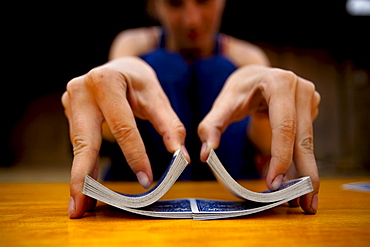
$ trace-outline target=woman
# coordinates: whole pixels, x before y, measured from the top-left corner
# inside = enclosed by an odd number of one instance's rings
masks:
[[[155,176],[161,173],[160,164],[168,164],[167,152],[171,153],[180,148],[193,159],[191,169],[184,174],[183,178],[208,178],[204,169],[194,161],[200,150],[200,161],[205,161],[211,148],[215,149],[223,163],[234,177],[240,178],[255,175],[256,171],[250,162],[253,151],[249,152],[254,147],[260,152],[271,157],[266,179],[267,186],[271,189],[277,188],[285,177],[310,175],[314,183],[314,192],[300,198],[300,206],[308,213],[316,213],[318,202],[319,179],[313,151],[312,120],[317,116],[320,97],[312,83],[297,76],[291,72],[269,68],[269,63],[264,53],[256,46],[217,32],[225,4],[225,0],[151,0],[149,5],[163,27],[145,28],[125,31],[116,37],[110,52],[111,61],[68,83],[67,90],[62,99],[70,125],[71,142],[74,148],[74,157],[71,175],[71,196],[69,211],[71,218],[81,217],[86,211],[94,206],[94,201],[81,194],[84,174],[97,175],[98,155],[103,135],[108,139],[117,141],[128,164],[143,187],[148,188],[153,180],[152,163],[153,169],[160,168]],[[129,174],[119,169],[112,170],[111,174]],[[135,117],[142,119],[136,125]],[[112,167],[129,167],[116,165]]]
[[[194,179],[209,179],[213,177],[210,171],[204,163],[200,162],[199,153],[201,146],[197,133],[197,127],[200,122],[210,110],[215,99],[219,93],[229,75],[238,67],[250,64],[268,65],[268,61],[264,53],[257,47],[229,36],[217,33],[219,26],[224,5],[224,1],[201,1],[149,1],[149,6],[153,14],[162,24],[164,28],[158,27],[146,28],[124,31],[114,41],[110,54],[110,60],[126,56],[139,56],[155,70],[162,87],[169,98],[172,106],[186,128],[187,136],[185,145],[193,161],[191,166],[182,174],[181,178]],[[229,127],[223,138],[218,154],[234,178],[258,177],[258,174],[253,164],[253,148],[246,136],[248,118]],[[145,144],[152,166],[155,179],[159,178],[168,164],[170,157],[159,136],[150,124],[142,121],[137,121],[138,127]],[[105,179],[116,180],[122,179],[122,173],[126,179],[136,179],[125,164],[125,159],[117,146],[112,145],[104,150],[114,150],[109,154],[113,158],[112,167]]]

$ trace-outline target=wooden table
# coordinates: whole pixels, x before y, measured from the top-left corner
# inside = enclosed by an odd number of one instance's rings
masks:
[[[99,202],[95,212],[86,214],[84,218],[75,220],[70,220],[67,215],[67,206],[69,199],[69,184],[59,183],[0,183],[0,246],[63,246],[67,245],[76,246],[125,246],[167,246],[264,246],[268,244],[276,246],[370,246],[370,193],[342,190],[341,185],[345,183],[364,181],[370,181],[370,177],[364,178],[322,179],[319,199],[320,203],[318,213],[314,215],[305,215],[300,208],[293,208],[283,205],[265,212],[240,218],[223,220],[197,221],[189,219],[179,220],[148,218],[127,213]],[[177,182],[173,188],[165,195],[165,199],[190,197],[234,200],[236,199],[215,182]],[[137,183],[127,182],[105,183],[109,188],[128,193],[136,193],[142,191]],[[252,190],[259,191],[265,189],[264,181],[246,181],[241,184]]]

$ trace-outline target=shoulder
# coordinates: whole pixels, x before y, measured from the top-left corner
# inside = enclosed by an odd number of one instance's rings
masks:
[[[146,27],[142,28],[131,29],[125,30],[119,33],[114,40],[110,49],[109,58],[111,60],[123,56],[138,56],[143,54],[153,49],[157,46],[158,41],[160,37],[160,27]]]
[[[253,44],[243,40],[238,39],[228,35],[223,35],[223,41],[224,53],[226,57],[227,57],[239,67],[246,65],[255,64],[264,65],[268,66],[270,63],[268,58],[264,51],[259,47]]]

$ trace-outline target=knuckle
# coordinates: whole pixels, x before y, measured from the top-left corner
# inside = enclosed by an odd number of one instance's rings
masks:
[[[186,135],[186,130],[184,126],[181,122],[177,121],[175,121],[177,122],[173,124],[171,128],[172,130],[172,134],[173,132],[176,136],[183,137],[183,139]]]
[[[69,121],[70,115],[70,104],[69,104],[70,102],[69,97],[67,92],[64,92],[61,99],[62,105],[64,107],[64,111],[65,115]]]
[[[208,127],[209,128],[207,123],[204,121],[202,121],[198,126],[198,134],[200,137],[204,136],[204,135],[207,131]]]
[[[179,144],[183,144],[185,140],[186,134],[186,130],[183,124],[180,122],[181,123],[173,124],[171,127],[171,128],[163,133],[163,140],[167,147],[168,151],[172,152],[176,150],[172,150],[173,148],[178,149],[177,145]]]
[[[109,87],[111,86],[112,82],[117,81],[117,80],[120,76],[119,72],[115,69],[104,66],[100,67],[98,67],[91,70],[86,74],[86,81],[85,79],[86,86],[93,90],[97,90],[98,91],[108,86]]]
[[[176,131],[178,135],[182,137],[185,137],[186,135],[186,130],[183,124],[179,124],[179,125],[175,127],[175,133]]]
[[[295,88],[297,83],[297,75],[291,71],[284,70],[275,68],[276,69],[272,69],[270,75],[273,79],[279,81],[279,85],[280,83],[284,83],[283,85],[287,86],[290,88]]]
[[[306,80],[301,80],[300,82],[302,87],[304,91],[311,95],[314,95],[316,91],[316,88],[314,83],[310,81]]]
[[[69,102],[69,97],[67,92],[64,92],[61,98],[61,102],[63,106],[65,109],[68,108]]]
[[[130,124],[122,122],[114,121],[113,119],[113,122],[111,130],[113,136],[114,136],[118,143],[122,143],[131,142],[135,141],[136,133],[137,131],[138,133],[137,127]]]
[[[198,135],[201,139],[201,141],[205,141],[213,136],[217,136],[221,135],[222,132],[223,134],[223,130],[222,125],[216,122],[212,123],[209,121],[203,121],[199,124],[198,129]]]
[[[220,132],[223,132],[226,127],[225,126],[224,122],[223,122],[209,118],[206,117],[198,126],[198,135],[206,134],[211,131],[214,130],[216,130]]]
[[[286,166],[290,165],[292,160],[293,152],[293,145],[295,140],[296,132],[296,120],[288,118],[283,120],[278,127],[272,129],[273,138],[277,138],[274,140],[279,140],[279,143],[274,142],[274,148],[276,144],[281,147],[278,149],[273,148],[271,152],[273,163],[280,164]]]
[[[310,135],[300,139],[298,142],[298,146],[300,150],[301,151],[307,154],[313,154],[314,152],[314,144],[313,137]]]
[[[138,130],[134,125],[120,122],[115,124],[111,131],[116,140],[120,146],[123,153],[129,165],[133,171],[141,170],[145,164],[145,160],[147,159],[144,144],[141,139]]]
[[[304,81],[307,83],[305,83],[307,88],[310,93],[315,94],[316,90],[316,87],[314,83],[310,81]]]
[[[70,96],[72,96],[82,91],[84,86],[83,83],[83,77],[78,77],[71,80],[67,83],[67,94]]]
[[[212,124],[208,122],[209,123],[204,123],[199,125],[198,128],[198,135],[200,138],[201,142],[207,142],[207,146],[216,149],[219,145],[222,133],[224,132],[223,126],[218,123],[214,123]]]
[[[109,72],[105,69],[101,68],[94,68],[87,73],[86,78],[86,85],[87,87],[95,89],[101,87],[105,82],[108,76],[109,76]]]
[[[319,92],[315,91],[314,94],[314,104],[316,107],[319,106],[319,105],[321,101],[321,96]]]
[[[77,156],[87,150],[91,148],[90,142],[85,138],[80,136],[74,136],[72,139],[73,152],[74,156]]]
[[[274,132],[278,132],[277,134],[281,135],[283,139],[283,141],[293,142],[295,138],[296,132],[296,122],[294,119],[290,118],[285,118],[276,129],[273,129]]]

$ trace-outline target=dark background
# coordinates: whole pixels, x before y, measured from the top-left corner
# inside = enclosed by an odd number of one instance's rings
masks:
[[[115,36],[124,29],[155,25],[157,24],[146,15],[144,0],[115,2],[111,1],[89,3],[76,2],[72,3],[64,2],[14,4],[3,9],[3,16],[8,12],[12,17],[6,20],[3,34],[5,61],[6,66],[2,68],[3,72],[3,91],[2,102],[5,125],[5,138],[1,138],[5,156],[1,165],[10,165],[16,161],[10,140],[13,135],[13,128],[24,115],[28,105],[36,99],[49,94],[62,94],[68,81],[74,77],[84,74],[92,68],[106,62],[110,45]],[[345,9],[346,0],[324,1],[260,1],[228,0],[226,6],[221,31],[239,38],[264,46],[280,48],[285,47],[293,47],[297,49],[308,49],[323,50],[340,64],[350,60],[357,68],[369,70],[370,41],[369,37],[370,23],[369,17],[350,16]]]

